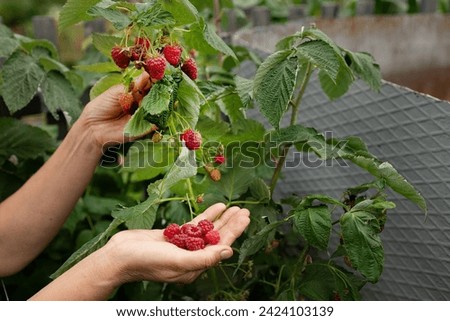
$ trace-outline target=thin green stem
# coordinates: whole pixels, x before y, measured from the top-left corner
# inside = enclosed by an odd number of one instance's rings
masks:
[[[199,207],[196,201],[196,197],[193,190],[192,183],[190,178],[189,178],[187,179],[186,179],[188,187],[188,190],[189,196],[192,202],[192,205],[194,208],[195,213],[198,213],[199,209]]]
[[[188,194],[186,194],[186,198],[190,213],[191,219],[192,220],[194,218],[195,214],[192,208],[191,202],[190,198]]]
[[[294,296],[295,296],[295,292],[296,284],[297,277],[301,275],[304,269],[305,265],[306,257],[310,249],[310,247],[308,243],[306,243],[301,253],[297,262],[296,267],[293,274],[292,273],[291,282],[291,290]]]
[[[244,205],[242,204],[255,205],[263,203],[260,201],[243,201],[237,200],[239,201],[232,201],[228,202],[228,208],[229,206],[238,205]]]
[[[173,197],[171,198],[167,198],[158,200],[157,203],[159,204],[168,202],[177,201],[186,201],[186,197]]]
[[[305,76],[300,87],[300,90],[292,105],[292,111],[290,124],[291,126],[296,124],[297,122],[298,110],[304,95],[306,89],[310,79],[310,77],[312,73],[312,67],[311,63],[308,63],[306,67]]]
[[[224,269],[223,266],[219,265],[218,267],[219,267],[223,274],[229,285],[233,290],[238,291],[239,289],[235,287],[233,283]]]

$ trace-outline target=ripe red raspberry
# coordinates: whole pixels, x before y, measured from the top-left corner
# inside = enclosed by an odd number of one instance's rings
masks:
[[[201,220],[198,224],[199,227],[201,228],[202,232],[203,235],[207,235],[206,234],[214,229],[214,226],[212,222],[208,220],[204,219],[205,220]]]
[[[219,155],[221,154],[217,155],[214,157],[214,161],[215,163],[221,165],[219,164],[223,164],[226,160],[225,156],[223,155]]]
[[[127,68],[130,62],[130,53],[127,48],[123,48],[119,46],[114,46],[111,51],[111,56],[113,60],[117,66],[123,69]]]
[[[135,40],[135,46],[140,47],[142,47],[146,52],[150,47],[150,40],[148,38],[140,37],[136,37]]]
[[[215,168],[210,171],[209,170],[209,175],[212,180],[216,182],[220,181],[221,179],[221,173],[219,169]]]
[[[132,47],[130,50],[130,57],[131,61],[141,61],[145,56],[145,52],[142,47]]]
[[[195,131],[191,129],[187,129],[181,134],[180,139],[185,142],[186,147],[190,150],[195,150],[199,149],[202,143],[202,138],[200,133]]]
[[[163,54],[166,59],[170,64],[174,66],[178,66],[179,65],[182,51],[181,47],[177,45],[166,45],[163,50]]]
[[[202,249],[205,247],[205,241],[200,237],[187,237],[185,244],[186,244],[186,249],[192,251],[194,251]]]
[[[187,235],[183,234],[175,234],[169,241],[169,242],[175,245],[180,248],[185,249],[186,249],[186,242],[189,237]]]
[[[220,235],[218,231],[216,230],[211,230],[204,236],[204,240],[206,244],[209,244],[214,245],[219,243],[220,239]]]
[[[200,237],[202,236],[202,232],[201,228],[195,225],[191,224],[184,224],[181,228],[181,233],[184,234],[185,234],[190,237]]]
[[[164,77],[166,66],[166,62],[165,58],[161,56],[156,56],[158,57],[152,57],[148,58],[145,62],[144,68],[146,72],[150,75],[151,78],[156,80],[160,80]]]
[[[196,63],[194,59],[193,58],[189,58],[189,59],[185,61],[181,68],[184,73],[193,80],[197,79],[198,75],[198,71]]]
[[[124,113],[128,114],[132,114],[133,110],[134,98],[132,94],[130,93],[122,93],[119,97],[119,103],[122,108]]]
[[[177,235],[181,233],[181,230],[179,225],[175,223],[171,223],[173,224],[170,224],[164,229],[163,234],[168,240],[172,239],[175,235]]]

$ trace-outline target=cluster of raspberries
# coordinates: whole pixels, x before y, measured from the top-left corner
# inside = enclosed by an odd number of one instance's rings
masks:
[[[136,37],[133,46],[126,47],[118,46],[114,46],[111,51],[111,56],[116,65],[122,69],[127,68],[131,62],[134,62],[135,67],[139,69],[143,67],[153,80],[161,80],[164,76],[166,68],[166,62],[175,67],[180,66],[181,70],[187,74],[193,80],[197,79],[198,73],[196,61],[191,57],[182,61],[182,57],[183,48],[177,44],[166,44],[161,50],[153,50],[153,53],[150,53],[151,43],[148,38]]]
[[[152,46],[151,42],[148,38],[142,37],[136,37],[132,46],[122,46],[116,45],[111,50],[111,58],[118,67],[124,70],[131,65],[138,69],[143,69],[149,74],[150,82],[144,88],[137,90],[141,93],[137,96],[132,94],[130,90],[123,93],[119,96],[119,103],[125,113],[132,115],[136,111],[137,106],[150,89],[153,84],[163,79],[165,75],[168,64],[178,68],[194,81],[198,76],[198,71],[196,62],[191,54],[187,54],[184,58],[182,57],[183,49],[178,43],[164,43],[168,40],[161,40]]]
[[[197,225],[188,223],[181,226],[177,224],[173,223],[167,226],[164,230],[163,234],[168,241],[180,248],[192,251],[203,249],[208,244],[214,245],[219,243],[220,239],[220,235],[218,231],[214,230],[214,226],[212,222],[205,219],[200,221]]]

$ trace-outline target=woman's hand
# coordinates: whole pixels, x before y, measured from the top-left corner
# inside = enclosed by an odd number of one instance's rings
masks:
[[[120,144],[137,138],[139,137],[128,137],[124,136],[124,129],[131,116],[123,111],[119,103],[119,96],[127,91],[123,85],[117,85],[110,88],[88,103],[85,107],[78,122],[83,124],[83,128],[89,131],[91,137],[98,146],[103,149],[108,146]],[[142,93],[148,91],[151,84],[149,80],[149,75],[144,71],[134,82],[132,93],[136,101],[142,100]],[[152,126],[150,123],[148,133],[152,132]]]
[[[194,219],[191,223],[196,224],[204,218],[214,222],[215,229],[219,231],[221,238],[218,245],[208,245],[202,250],[190,251],[179,248],[165,240],[162,230],[129,230],[120,232],[113,237],[105,247],[114,259],[111,262],[118,270],[122,283],[144,280],[163,282],[191,283],[205,270],[216,265],[222,260],[229,258],[233,255],[231,245],[242,233],[250,222],[248,210],[235,207],[227,208],[224,204],[218,203],[208,208],[205,212]]]

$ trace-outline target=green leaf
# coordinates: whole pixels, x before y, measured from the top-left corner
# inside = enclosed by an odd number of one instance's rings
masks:
[[[308,243],[317,248],[323,250],[327,248],[331,232],[332,225],[331,218],[331,213],[328,206],[314,206],[306,208],[300,207],[294,211],[294,222],[298,230]]]
[[[153,194],[149,194],[149,197],[144,201],[134,206],[130,207],[117,209],[113,211],[111,215],[117,220],[119,220],[123,222],[127,222],[145,214],[148,211],[152,211],[151,209],[157,202],[157,195]]]
[[[245,258],[252,255],[256,253],[264,247],[267,243],[269,237],[274,230],[279,226],[285,222],[279,221],[270,224],[266,226],[252,236],[246,239],[241,246],[239,252],[238,267],[244,262]]]
[[[216,33],[213,27],[207,23],[206,23],[202,17],[197,23],[191,25],[189,32],[185,34],[185,40],[189,47],[195,48],[200,52],[206,54],[215,54],[217,51],[231,57],[235,60],[237,60],[236,54],[234,52]]]
[[[320,83],[322,88],[325,93],[331,100],[336,99],[344,95],[349,89],[353,82],[353,78],[351,74],[346,70],[341,67],[338,72],[336,81],[333,81],[329,75],[323,70],[319,70],[319,77]]]
[[[327,195],[316,194],[312,194],[304,197],[300,203],[301,207],[305,207],[304,208],[312,206],[314,201],[320,201],[318,202],[345,207],[345,204],[344,204],[340,201]]]
[[[103,8],[99,6],[92,6],[87,12],[88,14],[94,17],[102,17],[112,23],[113,26],[118,30],[122,30],[129,26],[131,22],[130,18],[125,14],[115,9],[109,8]]]
[[[169,110],[169,102],[170,104],[173,88],[162,82],[158,82],[154,84],[149,93],[144,98],[142,101],[141,106],[145,111],[147,113],[152,115],[156,115]]]
[[[14,38],[14,35],[12,31],[4,25],[0,23],[0,44],[1,42],[0,51],[0,57],[7,57],[11,55],[19,46],[20,44],[18,40]]]
[[[418,205],[427,214],[427,205],[425,200],[421,194],[401,175],[397,171],[392,165],[386,162],[383,163],[367,151],[367,147],[361,139],[354,137],[349,137],[341,139],[326,140],[324,136],[318,133],[313,129],[306,128],[300,125],[296,125],[276,131],[270,133],[270,141],[278,143],[289,142],[298,143],[297,148],[303,151],[313,151],[317,156],[323,160],[332,159],[346,159],[351,161],[358,166],[367,171],[378,179],[383,179],[386,184],[393,190]]]
[[[88,212],[93,214],[100,215],[110,214],[117,206],[119,202],[119,200],[111,198],[104,197],[92,195],[87,195],[83,197],[84,206]]]
[[[322,31],[314,27],[310,27],[312,28],[308,28],[301,33],[301,37],[304,38],[308,38],[314,41],[321,41],[325,43],[332,48],[341,65],[343,66],[347,66],[345,62],[345,60],[342,54],[342,48],[338,47],[336,43]]]
[[[91,89],[90,92],[90,98],[91,100],[98,96],[108,89],[112,86],[114,85],[121,84],[122,82],[122,74],[120,73],[110,73],[98,80]]]
[[[249,106],[253,98],[253,80],[244,78],[239,76],[235,76],[236,89],[238,94],[241,100],[243,107],[246,108]]]
[[[107,229],[86,243],[79,249],[71,255],[59,269],[50,276],[50,278],[54,279],[58,277],[68,270],[84,258],[98,249],[104,245],[107,241],[110,236],[113,235],[118,226],[119,226],[124,222],[119,219],[114,219],[110,224]]]
[[[126,125],[124,129],[124,135],[128,137],[136,137],[144,135],[150,132],[154,124],[152,124],[145,119],[146,113],[144,109],[142,108],[138,108]]]
[[[387,185],[393,190],[411,201],[417,205],[427,214],[427,206],[426,201],[416,188],[401,175],[397,171],[391,164],[387,162],[381,163],[380,161],[362,156],[351,156],[347,158],[351,160],[351,161],[367,171],[376,177],[384,180]]]
[[[39,64],[43,67],[46,72],[48,72],[54,70],[58,71],[62,73],[66,73],[70,71],[70,69],[58,60],[48,57],[43,57],[39,58]]]
[[[200,118],[197,124],[196,128],[201,134],[205,142],[221,142],[222,137],[229,134],[230,128],[229,124],[225,122],[221,121],[215,121],[205,116]]]
[[[354,72],[354,73],[363,80],[374,90],[378,91],[381,87],[381,74],[379,65],[375,63],[374,59],[369,53],[361,52],[352,52],[346,49],[345,53],[351,62],[350,67]]]
[[[308,300],[325,301],[336,300],[337,295],[342,300],[360,300],[361,298],[359,292],[360,289],[364,283],[352,275],[331,264],[316,263],[306,265],[305,271],[303,273],[299,288],[301,294],[305,296]]]
[[[177,98],[180,104],[177,110],[176,110],[183,119],[188,123],[191,128],[195,128],[197,124],[199,118],[200,110],[200,106],[205,102],[205,98],[197,86],[187,75],[183,73],[183,80],[180,82],[177,93]]]
[[[232,128],[235,132],[231,134],[224,135],[221,139],[222,143],[227,144],[239,142],[244,143],[254,143],[263,142],[266,130],[263,124],[256,120],[252,119],[241,119],[234,122]]]
[[[157,203],[158,199],[156,194],[149,194],[149,197],[143,202],[132,207],[119,209],[112,212],[112,216],[117,220],[124,222],[129,229],[150,229],[152,228],[156,218],[156,214],[159,204]]]
[[[79,22],[91,20],[93,18],[86,12],[102,0],[67,0],[66,4],[62,8],[59,15],[59,30],[61,31],[72,25],[73,25]]]
[[[254,96],[259,104],[260,111],[267,119],[273,127],[278,128],[281,120],[284,114],[287,110],[295,88],[296,78],[298,71],[298,60],[291,50],[287,50],[274,53],[265,60],[260,66],[257,71],[254,82]]]
[[[34,159],[45,155],[56,147],[56,143],[48,133],[40,128],[31,126],[12,118],[0,118],[0,167],[11,155],[15,155],[20,161],[27,159]]]
[[[125,162],[122,171],[132,173],[131,181],[142,181],[151,179],[161,174],[166,172],[175,161],[175,148],[166,142],[154,143],[151,141],[144,141],[140,140],[135,142],[129,149],[125,159]]]
[[[261,202],[265,202],[269,201],[271,197],[270,193],[270,189],[263,179],[256,177],[256,179],[255,177],[251,183],[250,182],[249,189],[250,193],[254,199],[259,201]]]
[[[60,110],[67,112],[73,121],[77,119],[81,112],[81,104],[72,87],[70,82],[60,73],[56,71],[51,71],[45,80],[42,84],[42,92],[44,101],[47,107],[54,117],[57,119],[59,118],[57,111]]]
[[[108,58],[111,58],[111,51],[113,47],[121,43],[121,38],[116,36],[109,35],[105,34],[95,33],[92,35],[92,39],[94,47]]]
[[[288,50],[293,48],[295,44],[296,41],[302,38],[302,34],[301,32],[297,32],[297,33],[287,36],[283,38],[277,42],[275,47],[277,51]]]
[[[1,93],[2,91],[3,98],[10,112],[15,112],[26,106],[36,94],[41,83],[45,77],[45,72],[32,57],[22,52],[16,51],[5,62],[1,70],[1,77],[7,81],[2,84]]]
[[[155,204],[154,204],[150,206],[143,212],[139,214],[141,215],[134,216],[126,221],[125,225],[126,225],[128,229],[151,229],[155,223],[157,212],[159,205]]]
[[[157,3],[151,4],[147,3],[143,4],[138,3],[136,6],[137,10],[136,14],[132,18],[134,23],[142,28],[142,27],[146,27],[159,28],[161,29],[170,25],[175,24],[175,20],[173,16],[170,12],[163,10],[161,4]]]
[[[213,48],[222,53],[233,58],[237,61],[238,60],[233,50],[224,42],[222,38],[218,36],[214,29],[214,28],[211,24],[205,23],[202,18],[202,20],[200,20],[204,23],[203,28],[203,32],[204,38],[209,45]]]
[[[308,141],[319,134],[314,128],[310,128],[299,125],[294,125],[288,127],[275,130],[269,133],[267,137],[271,143],[275,143],[276,146],[286,143],[293,143],[304,142]]]
[[[340,222],[342,230],[342,237],[344,241],[344,246],[351,262],[352,266],[368,279],[371,283],[376,283],[379,279],[383,270],[384,262],[384,252],[381,239],[379,238],[380,226],[376,217],[360,205],[360,208],[354,209],[346,213],[340,218]]]
[[[179,156],[157,188],[157,191],[160,197],[162,195],[181,180],[189,178],[197,174],[197,165],[196,161],[195,152],[184,147],[181,150],[181,151]]]
[[[45,39],[34,39],[21,36],[20,35],[21,45],[27,52],[31,52],[31,53],[38,61],[40,57],[44,56],[48,56],[54,59],[58,60],[58,51],[54,44],[50,41]]]
[[[240,126],[239,124],[246,119],[245,111],[243,108],[242,103],[237,93],[229,88],[227,88],[223,93],[223,95],[215,101],[216,105],[220,108],[221,112],[228,117],[233,129],[237,131]]]
[[[228,168],[226,172],[222,174],[222,178],[216,185],[217,190],[221,193],[226,197],[228,201],[236,200],[237,199],[248,190],[248,188],[251,183],[254,176],[254,168],[244,168],[236,164],[236,167]]]
[[[196,8],[187,0],[162,0],[161,2],[164,9],[171,13],[175,19],[177,25],[184,25],[189,24],[195,22],[199,19],[199,14]]]
[[[330,77],[332,81],[336,82],[338,77],[339,70],[341,65],[340,61],[336,53],[330,45],[320,40],[311,41],[305,42],[298,46],[297,50],[300,57],[305,58],[314,65],[318,68],[324,72]]]

